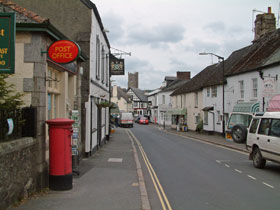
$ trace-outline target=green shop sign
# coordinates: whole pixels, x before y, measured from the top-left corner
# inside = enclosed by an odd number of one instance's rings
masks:
[[[15,21],[15,13],[0,13],[0,73],[14,74],[15,64],[15,31],[16,26]]]

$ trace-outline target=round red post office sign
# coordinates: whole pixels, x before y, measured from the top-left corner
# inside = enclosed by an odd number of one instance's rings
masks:
[[[51,44],[49,48],[48,49],[48,55],[50,59],[57,63],[61,63],[64,64],[69,63],[74,61],[79,57],[80,53],[80,49],[79,45],[72,41],[68,40],[60,40]]]

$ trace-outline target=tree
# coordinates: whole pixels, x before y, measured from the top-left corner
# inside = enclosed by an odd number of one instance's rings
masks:
[[[15,91],[15,85],[13,84],[8,84],[6,81],[6,79],[10,76],[7,74],[0,74],[0,109],[11,110],[20,108],[24,103],[22,99],[23,94]]]

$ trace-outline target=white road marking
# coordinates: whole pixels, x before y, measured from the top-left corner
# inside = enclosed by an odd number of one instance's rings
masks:
[[[228,168],[229,168],[231,167],[227,164],[224,165]]]
[[[241,173],[243,172],[237,169],[233,169],[237,172],[240,173]]]
[[[217,163],[221,164],[221,161],[220,160],[216,160]]]
[[[109,158],[108,161],[109,162],[122,163],[123,162],[123,158]]]
[[[273,189],[275,187],[265,182],[262,182],[263,184]]]
[[[250,175],[247,175],[248,177],[254,180],[256,180],[256,178]]]

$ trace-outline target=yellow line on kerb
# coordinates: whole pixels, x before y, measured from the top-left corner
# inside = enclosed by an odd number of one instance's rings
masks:
[[[150,175],[155,188],[161,204],[163,209],[164,210],[172,210],[171,206],[165,193],[154,170],[140,142],[130,130],[127,131],[130,133],[134,140],[136,142],[141,153],[144,161],[146,165]]]

